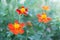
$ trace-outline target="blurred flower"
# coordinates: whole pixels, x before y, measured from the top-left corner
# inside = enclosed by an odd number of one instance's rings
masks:
[[[22,5],[21,9],[16,9],[16,12],[21,15],[24,14],[26,17],[27,15],[28,9],[23,6]]]
[[[43,6],[42,9],[45,10],[49,10],[49,6]]]
[[[29,21],[28,20],[26,24],[29,26],[32,26],[32,23]]]
[[[51,19],[52,18],[47,17],[46,13],[42,13],[42,15],[38,14],[37,13],[38,20],[39,22],[43,22],[46,23],[50,21]]]
[[[21,34],[25,33],[24,32],[24,30],[23,29],[25,24],[24,23],[20,23],[16,20],[14,24],[10,23],[8,25],[9,30],[16,35],[20,33]]]

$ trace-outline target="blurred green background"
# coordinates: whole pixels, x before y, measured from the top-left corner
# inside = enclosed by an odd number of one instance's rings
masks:
[[[60,0],[0,0],[0,40],[60,40]],[[19,20],[21,22],[31,21],[33,26],[31,27],[27,26],[24,28],[25,32],[23,35],[17,34],[19,35],[15,35],[10,32],[7,25],[8,25],[9,22],[14,23],[14,20]],[[52,21],[47,24],[39,23],[37,17],[36,19],[36,14],[44,12],[42,10],[42,6],[44,5],[47,5],[51,8],[49,9],[51,10],[47,11],[47,15],[52,18]],[[16,13],[16,9],[22,6],[22,5],[26,7],[27,9],[28,7],[28,16],[27,17],[25,16],[19,16],[17,12]]]

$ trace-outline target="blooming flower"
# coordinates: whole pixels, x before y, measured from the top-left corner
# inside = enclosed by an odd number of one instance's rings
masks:
[[[16,12],[21,15],[24,14],[26,17],[28,10],[28,9],[23,6],[22,5],[21,9],[16,9]]]
[[[43,6],[42,9],[45,10],[49,10],[49,6]]]
[[[52,19],[48,17],[47,17],[46,13],[42,13],[42,15],[38,14],[37,15],[38,21],[41,22],[47,23]]]
[[[14,34],[16,35],[20,33],[21,34],[25,33],[24,32],[24,30],[23,29],[25,24],[24,23],[20,23],[17,21],[16,20],[14,24],[10,23],[8,25],[9,30]]]

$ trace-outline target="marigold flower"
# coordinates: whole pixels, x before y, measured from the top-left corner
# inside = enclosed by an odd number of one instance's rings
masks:
[[[28,10],[28,9],[23,6],[22,5],[21,9],[16,9],[16,12],[21,15],[24,14],[26,17]]]
[[[45,10],[49,10],[49,6],[43,6],[42,9]]]
[[[42,13],[42,15],[38,14],[37,15],[38,21],[41,22],[47,23],[52,19],[48,17],[47,17],[46,13]]]
[[[23,27],[24,29],[25,24],[24,23],[20,23],[17,21],[16,20],[14,24],[10,23],[8,25],[9,30],[14,34],[16,35],[20,33],[21,34],[25,33],[24,32]]]

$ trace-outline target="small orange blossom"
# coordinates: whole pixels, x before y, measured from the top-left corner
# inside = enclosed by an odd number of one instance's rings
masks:
[[[24,14],[26,17],[28,10],[28,9],[23,6],[22,5],[21,9],[16,9],[16,12],[21,15]]]
[[[43,6],[42,9],[45,10],[49,10],[49,6]]]
[[[52,19],[48,17],[47,17],[46,13],[41,14],[43,15],[37,14],[38,21],[41,22],[47,23]]]
[[[21,34],[25,33],[24,32],[24,30],[23,29],[25,24],[24,23],[20,23],[17,21],[16,20],[14,24],[10,23],[8,25],[9,30],[14,34],[16,35],[20,33]]]

